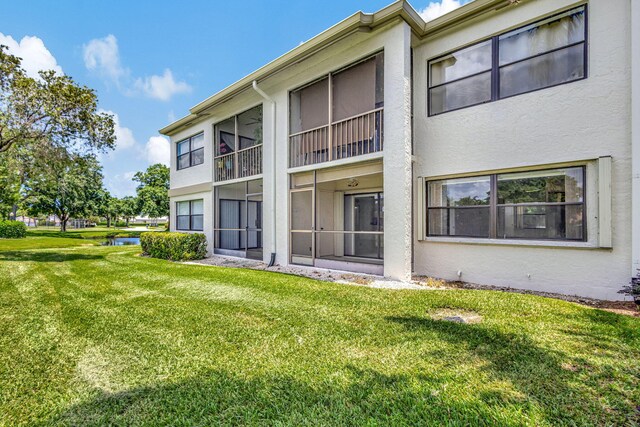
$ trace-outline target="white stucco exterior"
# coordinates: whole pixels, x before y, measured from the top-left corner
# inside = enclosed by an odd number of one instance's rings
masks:
[[[274,71],[255,74],[260,89],[275,102],[275,118],[269,101],[250,87],[231,87],[193,108],[190,116],[162,130],[171,137],[171,216],[175,219],[175,201],[204,199],[204,232],[213,251],[216,186],[251,179],[263,179],[262,243],[265,263],[275,251],[277,264],[290,263],[290,180],[293,174],[374,160],[382,161],[384,204],[384,276],[405,280],[415,274],[480,283],[619,300],[618,291],[638,265],[640,249],[640,141],[640,55],[639,38],[640,6],[632,0],[610,1],[529,0],[496,10],[473,11],[496,0],[478,0],[432,23],[424,24],[406,3],[399,2],[373,15],[355,15],[317,37],[324,44],[308,54],[300,47],[299,58]],[[583,242],[550,242],[426,237],[424,197],[421,188],[426,179],[537,168],[549,165],[580,165],[586,168],[587,241]],[[579,4],[588,4],[588,77],[582,80],[430,117],[427,110],[427,62],[438,56]],[[384,148],[382,152],[294,168],[289,167],[289,92],[379,51],[384,52]],[[262,103],[263,107],[263,174],[233,181],[214,182],[213,161],[213,125]],[[176,171],[176,142],[203,131],[205,139],[205,162],[200,165]]]

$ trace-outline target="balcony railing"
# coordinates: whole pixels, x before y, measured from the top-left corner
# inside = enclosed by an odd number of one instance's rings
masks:
[[[252,176],[262,174],[262,144],[260,144],[231,153],[218,156],[214,158],[215,177],[215,181],[223,181]]]
[[[382,151],[383,147],[383,108],[379,108],[369,112],[337,121],[332,123],[330,129],[328,125],[323,126],[290,135],[290,167],[296,167],[352,157]]]

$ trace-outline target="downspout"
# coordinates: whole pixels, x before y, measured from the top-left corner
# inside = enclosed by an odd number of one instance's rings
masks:
[[[631,170],[632,176],[632,256],[631,273],[633,278],[640,273],[640,157],[640,2],[633,0],[630,2],[631,12],[631,16],[630,20],[631,26],[631,138],[632,166]]]
[[[271,254],[268,266],[269,268],[275,264],[276,254],[276,218],[275,214],[276,196],[276,104],[274,100],[266,94],[263,90],[259,88],[256,79],[252,83],[253,89],[266,100],[270,102],[272,112],[271,116],[272,120],[271,131],[271,155],[273,172],[271,182],[271,200],[269,214],[271,221]]]

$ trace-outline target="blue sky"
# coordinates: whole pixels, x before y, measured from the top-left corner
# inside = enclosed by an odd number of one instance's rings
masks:
[[[117,115],[118,149],[101,157],[107,188],[117,197],[135,193],[135,185],[131,180],[132,174],[158,161],[168,162],[168,143],[157,131],[170,122],[187,114],[190,107],[357,11],[373,12],[389,4],[390,0],[326,0],[322,2],[251,1],[126,1],[122,0],[98,1],[67,0],[11,1],[4,0],[0,17],[0,44],[8,45],[11,52],[22,57],[27,72],[34,74],[40,69],[54,69],[97,91],[101,109]],[[427,18],[434,17],[460,5],[460,0],[416,0],[411,4]]]

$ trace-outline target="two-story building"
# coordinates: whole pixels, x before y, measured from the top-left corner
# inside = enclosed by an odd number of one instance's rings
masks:
[[[476,0],[426,24],[410,4],[401,0],[373,14],[358,12],[190,109],[189,115],[160,130],[171,137],[171,230],[206,233],[211,253],[260,259],[267,263],[290,264],[377,274],[403,280],[415,274],[487,284],[612,299],[640,265],[640,3],[635,0]]]

